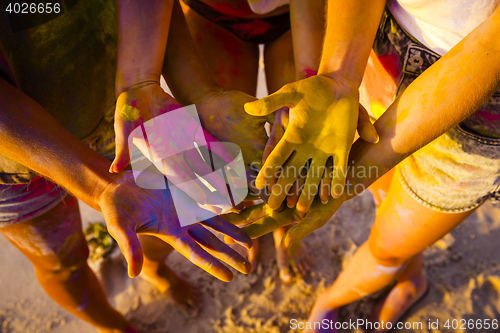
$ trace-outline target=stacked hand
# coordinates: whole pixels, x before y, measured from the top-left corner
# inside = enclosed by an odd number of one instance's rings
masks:
[[[226,183],[219,175],[213,172],[210,162],[205,160],[199,152],[199,147],[207,148],[218,141],[201,128],[200,124],[169,95],[157,83],[153,82],[124,92],[118,97],[115,115],[116,149],[116,157],[110,169],[111,172],[120,172],[130,163],[130,155],[129,148],[133,142],[145,156],[149,158],[156,166],[170,181],[196,201],[202,204],[207,203],[209,190],[198,178],[196,174],[200,175],[223,196],[227,193]],[[233,158],[230,153],[219,145],[216,153],[224,160],[230,162]]]
[[[377,142],[378,136],[365,111],[359,104],[358,88],[342,79],[333,79],[320,74],[285,86],[274,94],[255,102],[246,104],[244,109],[251,115],[266,115],[279,110],[266,150],[264,165],[256,180],[256,186],[262,190],[267,185],[271,191],[269,206],[273,209],[280,208],[286,196],[290,208],[296,204],[298,212],[308,212],[318,189],[322,203],[327,203],[330,193],[335,199],[342,195],[346,178],[348,157],[357,127],[360,135],[368,141]],[[283,107],[289,107],[291,112],[288,116]]]
[[[219,141],[235,143],[241,148],[246,164],[261,162],[264,148],[268,137],[267,136],[264,125],[271,117],[257,117],[248,115],[243,108],[246,103],[256,101],[256,98],[239,91],[221,91],[207,96],[196,105],[202,124],[203,128]]]
[[[311,233],[315,230],[324,226],[333,215],[340,207],[346,199],[344,193],[340,198],[329,200],[327,204],[322,204],[318,196],[313,202],[310,210],[306,214],[298,212],[295,208],[286,208],[279,212],[271,208],[268,204],[264,203],[247,208],[238,214],[234,213],[224,215],[224,219],[236,225],[246,225],[242,229],[247,235],[254,239],[280,228],[294,223],[298,223],[288,230],[283,237],[281,246],[287,250],[293,243],[299,241]],[[226,237],[226,242],[231,242],[230,238]]]
[[[142,234],[156,236],[170,245],[189,260],[209,273],[224,281],[230,281],[233,276],[231,271],[215,258],[217,258],[243,273],[248,273],[251,268],[250,263],[211,233],[204,226],[222,233],[235,240],[242,245],[248,248],[253,244],[250,239],[243,231],[218,217],[213,218],[200,223],[181,228],[169,191],[163,190],[145,190],[137,186],[131,171],[126,171],[117,175],[117,180],[109,184],[103,192],[97,195],[96,201],[105,217],[108,230],[120,247],[128,263],[130,276],[135,278],[140,272],[142,267],[143,255],[137,235]],[[206,212],[195,205],[184,213],[201,216]]]
[[[225,181],[212,171],[210,163],[206,162],[196,148],[218,146],[217,155],[226,161],[232,160],[233,156],[217,144],[217,140],[209,134],[170,96],[155,82],[126,91],[119,96],[115,113],[116,157],[110,169],[111,172],[121,172],[117,181],[110,184],[97,200],[106,220],[109,231],[117,241],[128,263],[130,276],[137,276],[141,271],[143,256],[137,234],[146,234],[156,236],[169,244],[192,262],[216,277],[224,281],[230,281],[233,277],[231,271],[213,257],[215,257],[244,273],[248,273],[252,267],[247,261],[207,230],[204,226],[222,233],[240,242],[243,246],[250,247],[252,242],[240,229],[216,216],[227,203],[224,194],[228,193]],[[130,161],[130,148],[132,141],[154,165],[140,172],[122,171]],[[204,184],[199,181],[197,175],[202,175],[205,180],[218,191],[214,193]],[[181,227],[180,219],[191,221],[204,221],[185,227]],[[159,184],[166,188],[165,175],[170,182],[176,185],[167,189],[157,189]],[[172,199],[174,193],[177,199],[174,206]],[[145,188],[137,187],[138,182]]]
[[[213,135],[218,140],[224,142],[230,142],[238,145],[241,149],[245,163],[247,167],[253,164],[259,166],[262,160],[263,152],[268,138],[264,126],[267,120],[272,123],[273,117],[269,116],[265,117],[251,116],[246,113],[244,109],[244,105],[249,102],[254,102],[256,98],[239,91],[220,91],[215,93],[208,95],[201,101],[196,104],[203,128]],[[249,181],[255,179],[257,175],[253,169],[247,169],[247,178]],[[261,192],[250,183],[250,188],[256,193],[266,200],[265,194]]]

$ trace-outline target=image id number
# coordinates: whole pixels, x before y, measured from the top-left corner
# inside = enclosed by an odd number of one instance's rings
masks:
[[[55,13],[61,13],[61,4],[59,3],[14,3],[10,2],[6,8],[7,13],[13,13],[17,14],[24,13],[28,14],[29,13],[48,13],[46,14]]]

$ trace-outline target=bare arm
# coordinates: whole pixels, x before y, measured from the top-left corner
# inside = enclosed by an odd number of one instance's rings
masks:
[[[223,91],[213,76],[205,62],[202,55],[198,51],[192,38],[183,12],[178,0],[174,1],[171,29],[163,66],[163,74],[168,85],[177,100],[183,104],[195,104],[201,100],[209,94],[216,94]]]
[[[356,165],[365,166],[374,165],[379,167],[379,177],[417,150],[433,140],[469,116],[483,104],[500,86],[500,61],[498,56],[500,52],[500,7],[491,16],[421,75],[402,93],[375,124],[380,136],[380,142],[375,145],[358,140],[352,147],[351,159],[356,161]],[[377,179],[351,179],[355,183],[359,182],[368,186]]]
[[[155,81],[159,83],[162,68],[172,12],[172,8],[174,0],[150,0],[146,1],[128,0],[116,0],[118,27],[118,62],[116,80],[116,94],[117,96],[124,91],[136,86],[142,82],[149,81]]]
[[[183,105],[195,104],[203,127],[219,141],[236,143],[242,150],[244,159],[247,165],[252,162],[260,162],[267,137],[264,127],[266,117],[253,117],[246,114],[243,107],[246,102],[253,101],[254,97],[238,91],[225,91],[218,84],[197,48],[192,38],[179,2],[176,0],[174,4],[172,20],[163,69],[163,74],[176,99]]]
[[[285,106],[293,109],[290,115],[293,119],[282,138],[267,158],[256,180],[256,186],[261,189],[271,185],[275,176],[279,170],[284,169],[269,199],[269,205],[275,209],[280,207],[287,193],[297,178],[297,173],[293,170],[299,170],[310,160],[311,170],[325,166],[330,159],[334,169],[338,171],[333,177],[323,177],[321,172],[308,172],[305,182],[305,186],[298,200],[296,207],[301,212],[307,212],[311,205],[317,188],[322,183],[322,193],[330,193],[333,198],[339,198],[345,185],[345,173],[350,149],[355,136],[359,112],[359,86],[385,3],[384,0],[365,1],[357,0],[353,1],[329,0],[328,4],[327,27],[318,75],[286,85],[275,93],[258,101],[246,104],[245,109],[248,114],[261,116],[268,115]]]
[[[0,78],[0,144],[3,154],[19,162],[44,176],[56,181],[93,208],[100,210],[96,203],[97,195],[103,191],[106,186],[117,177],[107,172],[110,162],[78,140],[69,132],[51,115],[38,104],[19,90]]]
[[[328,76],[340,77],[352,83],[358,87],[361,83],[364,71],[375,36],[384,8],[386,0],[371,0],[367,1],[359,0],[348,1],[342,0],[328,0],[327,11],[327,25],[325,39],[323,46],[323,53],[320,64],[319,73]]]
[[[358,139],[353,145],[349,157],[349,164],[357,169],[375,167],[379,170],[371,174],[372,178],[360,178],[352,177],[352,173],[348,173],[348,182],[352,187],[362,183],[365,188],[411,154],[469,116],[489,98],[500,87],[500,40],[497,36],[500,32],[500,7],[492,15],[451,50],[415,80],[375,124],[381,140],[375,145]],[[254,239],[281,226],[299,222],[286,233],[283,239],[283,245],[287,247],[324,225],[338,209],[344,201],[350,198],[345,191],[341,197],[324,204],[316,198],[310,211],[304,216],[291,209],[286,209],[280,213],[274,211],[265,205],[248,210],[240,216],[234,215],[227,218],[234,223],[254,223],[243,229]]]
[[[325,26],[325,16],[326,0],[290,0],[290,14],[295,66],[297,80],[302,79],[317,74],[319,67],[321,56]]]
[[[90,206],[103,212],[110,233],[117,241],[124,254],[129,265],[129,274],[134,277],[140,273],[143,257],[137,233],[152,235],[160,238],[172,246],[192,262],[223,281],[230,281],[233,273],[211,255],[221,259],[245,274],[249,269],[248,262],[228,247],[211,237],[203,227],[197,224],[189,227],[180,227],[169,191],[161,190],[145,190],[137,186],[131,173],[126,171],[119,174],[109,174],[110,162],[79,141],[61,125],[45,110],[29,97],[0,78],[0,145],[4,154],[63,186]],[[120,71],[127,67],[130,72],[153,74],[159,79],[167,35],[156,31],[160,22],[152,20],[153,26],[144,25],[143,29],[151,29],[149,36],[157,36],[146,42],[132,40],[148,34],[138,34],[131,26],[121,27],[120,45],[129,57],[121,57]],[[250,240],[238,230],[217,218],[199,222],[213,229],[232,234],[248,247]],[[145,57],[147,63],[139,64],[141,54],[136,54],[130,46],[145,47],[148,43],[157,47],[150,57]],[[122,77],[131,79],[122,84],[138,78],[149,78],[134,75]],[[120,18],[127,20],[133,12],[128,11]],[[146,19],[138,7],[138,18]],[[197,214],[196,207],[189,213]],[[172,104],[171,100],[166,99],[166,104]]]

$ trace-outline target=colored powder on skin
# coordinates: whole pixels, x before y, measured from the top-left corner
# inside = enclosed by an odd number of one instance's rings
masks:
[[[86,289],[83,293],[81,301],[79,305],[76,309],[78,311],[83,311],[86,309],[90,302],[90,299],[89,299],[87,290]]]
[[[122,116],[123,116],[125,120],[130,121],[136,121],[138,118],[139,120],[140,111],[135,107],[133,105],[125,104],[119,111]]]
[[[317,75],[317,71],[312,69],[304,69],[303,71],[305,74],[305,78],[311,77]]]
[[[394,274],[396,273],[404,267],[406,265],[402,265],[395,267],[390,267],[379,265],[376,266],[377,270],[378,270],[386,274]]]

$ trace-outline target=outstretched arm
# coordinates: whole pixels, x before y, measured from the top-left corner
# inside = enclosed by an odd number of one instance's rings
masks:
[[[119,101],[125,103],[132,103],[136,104],[138,100],[144,100],[151,99],[155,100],[168,99],[167,96],[154,96],[154,91],[162,95],[160,87],[160,78],[172,13],[173,0],[154,0],[145,2],[134,0],[116,0],[116,6],[118,29],[118,41],[117,70],[115,82],[115,92],[117,97],[123,94]],[[127,166],[130,160],[128,148],[128,138],[133,129],[142,123],[159,115],[164,110],[142,108],[141,110],[128,108],[118,104],[115,116],[116,147],[116,157],[109,172],[120,172]]]
[[[322,53],[326,23],[326,0],[291,0],[290,5],[291,27],[294,49],[294,56],[296,75],[296,80],[304,79],[318,74]],[[276,146],[283,136],[286,128],[289,122],[289,112],[288,108],[281,108],[276,112],[276,116],[268,142],[267,142],[263,160],[264,164],[271,152]],[[357,127],[358,134],[365,140],[369,142],[376,142],[378,138],[376,131],[365,109],[360,106],[359,111]],[[298,203],[308,172],[304,169],[299,176],[290,191],[286,197],[288,207],[293,207]],[[310,193],[306,188],[309,198],[305,197],[299,204],[299,209],[309,205],[307,201],[312,201],[314,193]],[[327,202],[330,195],[329,189],[322,185],[323,191],[319,194],[323,202]],[[333,52],[336,50],[331,47],[332,41],[325,43],[327,47],[327,52]],[[337,58],[345,57],[350,55],[336,55]],[[320,182],[325,183],[327,179],[324,179]],[[270,183],[275,183],[278,177]],[[352,47],[356,49],[358,45]],[[328,38],[332,39],[331,34]],[[329,31],[333,29],[330,26]]]
[[[357,0],[352,1],[338,0],[328,0],[327,13],[327,26],[320,66],[319,70],[319,74],[334,78],[341,78],[349,82],[358,88],[362,80],[364,71],[376,33],[384,8],[386,0],[373,0],[369,1]]]
[[[128,0],[116,0],[116,8],[118,24],[118,61],[115,88],[117,97],[123,92],[132,88],[137,87],[142,83],[153,82],[159,83],[169,31],[174,0],[150,0],[146,1]]]
[[[351,159],[356,160],[357,165],[364,166],[376,165],[380,169],[379,177],[404,159],[471,115],[500,87],[500,38],[500,6],[493,14],[421,75],[402,93],[375,123],[380,136],[380,142],[374,146],[358,140],[352,147]],[[374,178],[352,180],[368,186],[377,179]]]
[[[227,192],[226,185],[221,177],[210,173],[210,168],[195,152],[194,140],[202,147],[216,141],[213,137],[203,130],[189,114],[169,95],[160,86],[160,80],[171,23],[174,0],[156,0],[144,2],[135,0],[117,0],[118,38],[118,62],[116,78],[116,93],[118,97],[115,113],[116,155],[109,172],[120,172],[127,166],[130,160],[129,146],[131,141],[147,156],[170,181],[196,201],[204,204],[208,201],[214,202],[215,198],[208,198],[210,190],[196,178],[195,173],[206,175],[205,179],[223,195]],[[180,109],[174,113],[168,113],[176,109]],[[147,138],[143,135],[143,131],[147,134]],[[155,128],[154,132],[148,133]]]
[[[326,0],[290,0],[290,14],[291,28],[296,76],[296,80],[298,80],[312,76],[318,73],[324,37],[324,33],[326,21],[325,8],[326,10]]]
[[[318,75],[286,85],[274,94],[245,106],[245,110],[252,115],[267,115],[285,106],[293,108],[290,118],[293,120],[274,150],[267,159],[256,181],[256,186],[261,189],[272,184],[275,176],[283,168],[280,178],[274,186],[269,201],[270,206],[276,209],[280,206],[289,190],[298,177],[298,171],[310,160],[309,170],[305,182],[305,186],[297,204],[297,209],[301,212],[306,212],[311,205],[320,182],[329,187],[329,192],[335,199],[341,196],[345,182],[344,172],[347,166],[347,159],[355,134],[358,122],[359,106],[359,96],[358,89],[385,3],[383,0],[365,1],[338,1],[330,0],[328,3],[327,28],[323,46],[323,54],[319,68]],[[322,171],[328,162],[337,172],[334,178],[323,177]]]
[[[253,162],[260,162],[267,137],[264,126],[267,119],[263,117],[253,117],[245,113],[243,105],[256,98],[239,91],[224,91],[216,81],[201,55],[198,51],[189,31],[188,26],[180,5],[177,0],[174,4],[172,20],[163,70],[163,75],[176,99],[183,105],[195,104],[203,127],[219,141],[236,143],[241,149],[246,166]],[[251,170],[246,170],[251,174]]]
[[[395,101],[375,124],[381,140],[375,145],[359,139],[353,144],[349,158],[350,165],[357,169],[375,167],[379,171],[366,178],[356,178],[349,174],[348,183],[353,187],[361,183],[365,188],[411,154],[466,118],[481,106],[500,87],[500,61],[497,56],[500,52],[500,41],[497,37],[500,32],[500,6],[491,16],[413,82]],[[316,198],[310,210],[305,216],[291,209],[286,209],[282,212],[275,212],[266,205],[256,206],[243,212],[239,216],[235,214],[228,217],[234,224],[255,222],[244,229],[253,239],[271,231],[278,227],[299,222],[286,233],[283,239],[283,245],[287,247],[324,225],[345,200],[352,198],[345,191],[341,197],[324,205]]]
[[[199,225],[180,227],[170,195],[167,190],[145,190],[137,186],[131,173],[109,174],[110,162],[78,140],[37,103],[19,90],[0,78],[0,144],[3,154],[56,182],[90,206],[103,212],[109,230],[121,248],[129,265],[129,274],[136,277],[140,272],[143,258],[140,244],[137,237],[139,233],[157,236],[172,246],[194,263],[220,279],[227,281],[233,277],[231,271],[213,257],[219,258],[244,273],[249,272],[249,263],[224,244],[212,237],[208,237],[206,229]],[[251,241],[236,228],[217,218],[203,222],[210,228],[232,235],[248,246]]]

